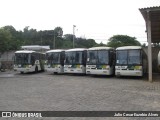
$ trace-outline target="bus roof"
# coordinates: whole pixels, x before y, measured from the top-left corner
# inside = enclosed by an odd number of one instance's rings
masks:
[[[93,47],[88,49],[89,50],[108,50],[113,49],[115,48],[109,47]]]
[[[75,48],[73,49],[64,50],[67,52],[72,51],[83,51],[88,49],[85,48]]]
[[[142,49],[142,47],[140,46],[122,46],[124,47],[119,47],[115,50],[123,50],[136,49]]]
[[[32,53],[36,51],[28,50],[21,50],[19,51],[14,52],[17,53]]]
[[[35,45],[29,45],[27,46],[21,46],[22,49],[27,50],[49,50],[51,48],[49,46],[45,46]]]
[[[66,50],[60,49],[53,49],[55,50],[50,50],[45,53],[57,52],[61,52]]]

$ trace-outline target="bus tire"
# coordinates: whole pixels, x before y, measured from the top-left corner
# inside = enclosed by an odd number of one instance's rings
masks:
[[[59,73],[55,72],[53,73],[56,75]]]
[[[116,78],[120,78],[121,76],[120,75],[116,75]]]
[[[38,71],[38,67],[36,65],[35,69],[35,73],[39,72]]]
[[[22,71],[19,73],[23,74],[25,72]]]

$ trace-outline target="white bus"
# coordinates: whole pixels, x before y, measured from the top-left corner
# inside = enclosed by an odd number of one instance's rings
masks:
[[[147,57],[141,46],[125,46],[123,47],[118,47],[116,50],[116,58],[115,75],[118,76],[143,76],[143,74],[147,72]]]
[[[33,72],[43,71],[44,70],[44,66],[45,54],[38,52],[30,50],[19,50],[21,51],[17,51],[15,52],[14,63],[14,71],[19,71],[20,73]]]
[[[78,73],[85,74],[86,72],[86,61],[87,49],[83,48],[76,48],[74,49],[70,49],[65,51],[65,56],[64,69],[64,73]]]
[[[86,74],[99,75],[112,75],[114,74],[115,62],[115,50],[113,48],[109,47],[92,47],[94,48],[89,48],[87,52],[87,61],[86,70]]]
[[[46,59],[47,61],[45,66],[45,70],[51,72],[53,72],[55,74],[60,73],[64,73],[64,63],[65,55],[65,51],[61,49],[56,49],[58,50],[51,50],[46,52]]]

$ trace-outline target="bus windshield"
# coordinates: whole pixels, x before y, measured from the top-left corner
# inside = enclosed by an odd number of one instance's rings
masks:
[[[121,64],[126,65],[127,63],[127,50],[120,50],[122,51],[117,51],[116,55],[117,57],[117,61],[116,62],[117,64]]]
[[[141,64],[141,54],[140,50],[118,50],[117,53],[117,59],[116,64],[126,65],[129,64],[131,65],[136,64]]]
[[[98,50],[100,51],[93,50],[95,51],[91,50],[93,51],[88,51],[87,57],[88,56],[87,60],[87,64],[108,64],[109,63],[109,59],[108,52],[107,50]]]
[[[15,56],[15,64],[30,64],[30,54],[26,53],[16,53]]]
[[[46,54],[48,62],[48,64],[59,64],[60,62],[60,53],[59,52],[55,52],[53,53],[48,53]]]
[[[82,51],[74,51],[70,52],[66,52],[65,55],[66,59],[65,60],[65,64],[82,64]]]
[[[141,64],[141,54],[140,50],[129,50],[128,55],[128,64]]]

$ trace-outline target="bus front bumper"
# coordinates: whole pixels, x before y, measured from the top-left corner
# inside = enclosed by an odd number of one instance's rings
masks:
[[[48,72],[57,73],[64,73],[62,72],[64,71],[59,68],[46,68],[44,69]]]
[[[23,72],[34,72],[35,70],[31,68],[14,68],[14,71]]]
[[[116,70],[115,73],[116,76],[143,76],[143,72],[139,70]]]
[[[112,73],[108,70],[106,70],[102,69],[104,70],[100,69],[102,70],[98,69],[86,69],[86,74],[97,75],[111,75]]]
[[[64,73],[74,73],[85,74],[86,72],[85,70],[78,68],[80,69],[70,68],[66,68],[68,69],[64,68]]]

